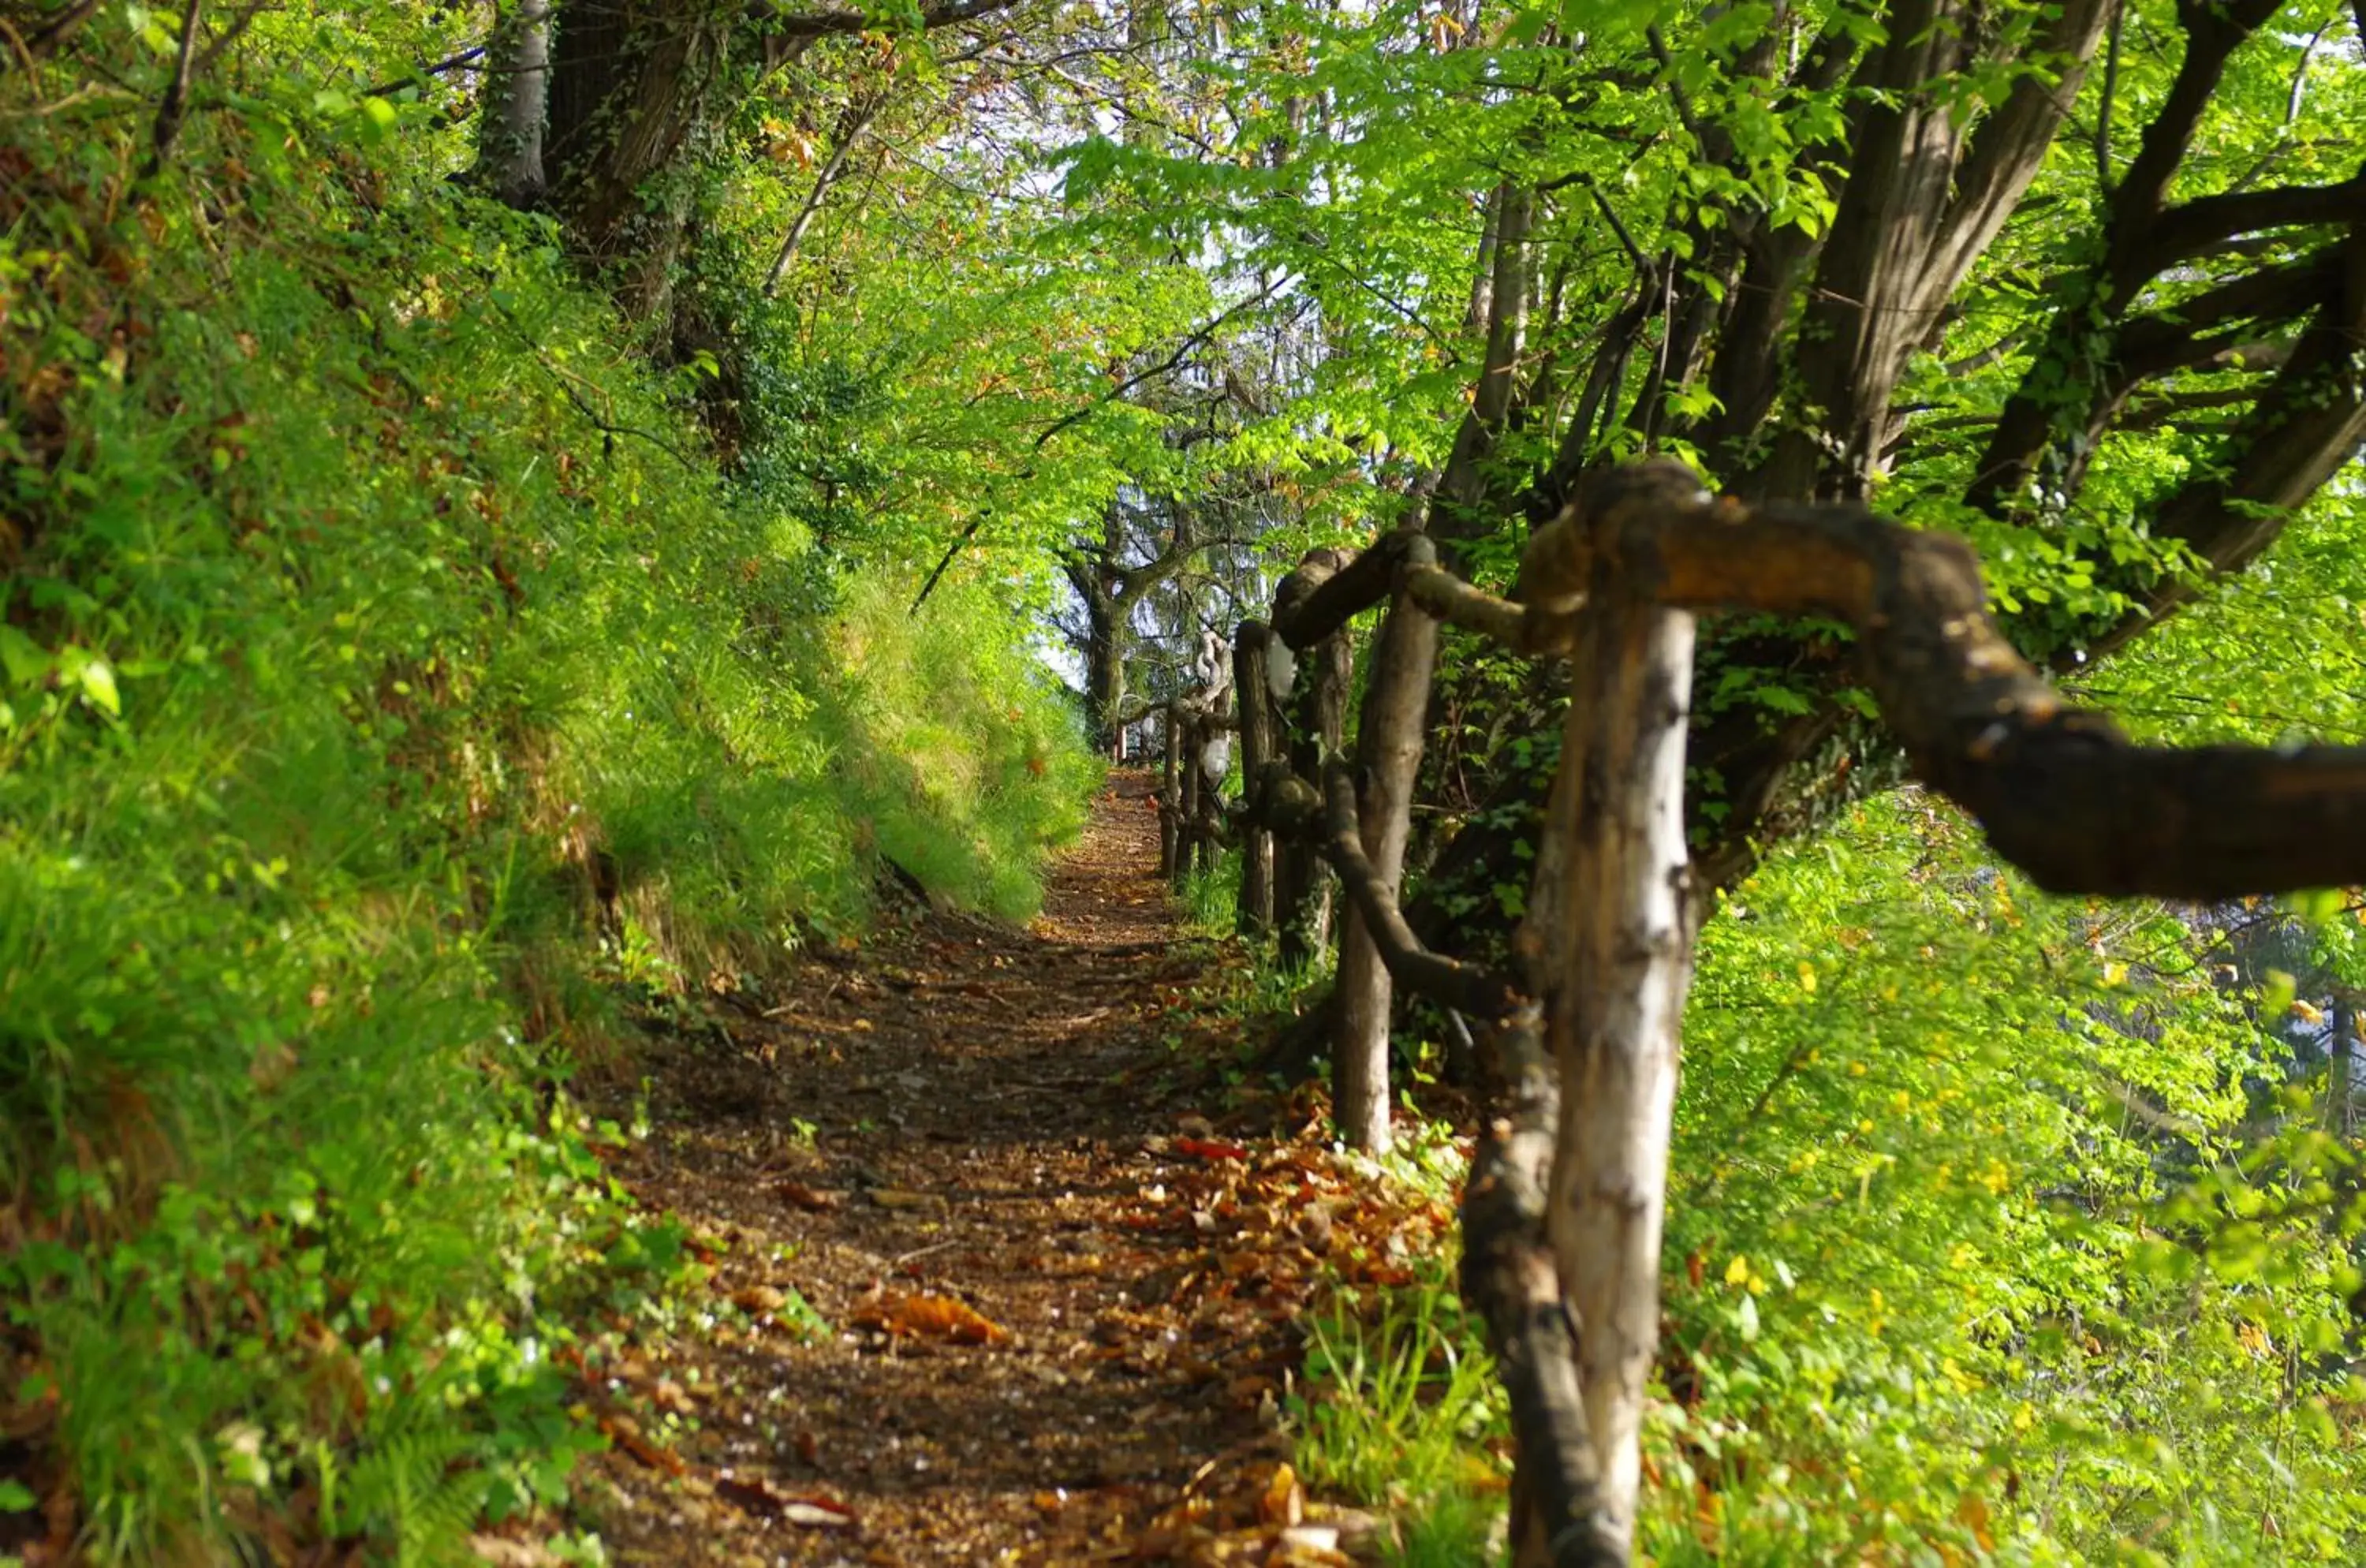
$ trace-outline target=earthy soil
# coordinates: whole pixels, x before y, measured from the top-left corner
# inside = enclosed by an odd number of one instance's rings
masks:
[[[1239,1026],[1214,1003],[1237,956],[1185,936],[1155,872],[1156,826],[1146,777],[1120,773],[1098,802],[1085,841],[1053,870],[1043,914],[1024,930],[925,909],[862,946],[810,955],[785,988],[659,1034],[649,1063],[653,1135],[616,1156],[615,1171],[643,1202],[680,1214],[712,1268],[711,1316],[606,1352],[582,1370],[614,1439],[593,1509],[613,1560],[625,1563],[1019,1563],[1128,1560],[1338,1563],[1364,1550],[1371,1521],[1309,1502],[1289,1467],[1285,1421],[1303,1312],[1348,1256],[1355,1274],[1380,1278],[1427,1226],[1381,1204],[1316,1141],[1316,1106],[1224,1089]],[[1369,1215],[1377,1243],[1334,1246]]]

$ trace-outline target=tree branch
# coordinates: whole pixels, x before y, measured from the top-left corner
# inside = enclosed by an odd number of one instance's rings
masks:
[[[175,71],[154,120],[152,134],[152,150],[140,175],[143,181],[158,174],[170,154],[183,124],[195,66],[195,44],[202,12],[202,0],[187,0],[178,39]]]

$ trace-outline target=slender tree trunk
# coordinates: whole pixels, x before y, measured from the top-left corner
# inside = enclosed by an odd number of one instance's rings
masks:
[[[1683,816],[1684,743],[1694,636],[1693,616],[1623,599],[1613,582],[1598,577],[1563,740],[1563,756],[1539,863],[1529,954],[1545,1004],[1547,1043],[1560,1068],[1561,1121],[1548,1227],[1564,1293],[1579,1328],[1580,1379],[1606,1506],[1619,1538],[1630,1540],[1640,1479],[1639,1437],[1644,1390],[1657,1342],[1662,1227],[1681,1022],[1699,914],[1690,901]]]
[[[513,209],[526,209],[541,203],[547,187],[544,161],[550,62],[550,0],[509,0],[501,7],[487,58],[486,94],[480,120],[476,179],[498,199]]]
[[[1172,869],[1172,883],[1178,891],[1198,865],[1202,777],[1199,756],[1201,739],[1197,718],[1187,714],[1178,730],[1179,749],[1179,786],[1177,800],[1178,842],[1177,855]]]
[[[2332,1027],[2328,1051],[2328,1072],[2326,1113],[2327,1128],[2338,1139],[2347,1139],[2350,1129],[2354,1048],[2358,1016],[2353,999],[2347,993],[2337,995],[2331,1018]]]
[[[853,147],[884,102],[884,94],[848,105],[839,122],[828,154],[818,171],[768,272],[763,291],[769,297],[775,294],[800,251],[803,242],[829,191],[840,178]]]

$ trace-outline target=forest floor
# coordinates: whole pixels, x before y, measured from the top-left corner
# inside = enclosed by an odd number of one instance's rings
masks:
[[[761,1002],[720,1003],[659,1034],[646,1061],[651,1135],[614,1155],[613,1171],[644,1204],[678,1214],[712,1272],[712,1310],[667,1337],[610,1341],[580,1370],[614,1444],[587,1492],[613,1561],[626,1563],[1042,1563],[1114,1561],[1339,1563],[1368,1551],[1374,1520],[1311,1500],[1290,1467],[1288,1421],[1304,1313],[1341,1278],[1387,1280],[1446,1221],[1437,1206],[1388,1198],[1321,1143],[1319,1105],[1226,1087],[1241,1027],[1216,1001],[1227,953],[1187,935],[1158,876],[1150,780],[1121,772],[1098,801],[1084,841],[1052,869],[1043,914],[1025,929],[919,909],[858,948],[813,953]]]

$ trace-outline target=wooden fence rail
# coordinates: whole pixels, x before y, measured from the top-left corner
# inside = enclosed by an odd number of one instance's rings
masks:
[[[2136,747],[2102,716],[2069,705],[2019,658],[1990,620],[1977,557],[1961,541],[1839,506],[1749,506],[1711,497],[1683,465],[1654,461],[1597,474],[1529,543],[1512,599],[1494,598],[1441,569],[1426,538],[1401,530],[1355,556],[1315,551],[1279,586],[1268,622],[1244,621],[1234,637],[1232,713],[1168,708],[1167,870],[1178,879],[1228,837],[1244,847],[1241,929],[1303,933],[1321,860],[1344,888],[1334,1101],[1343,1136],[1363,1147],[1386,1141],[1386,1023],[1391,982],[1476,1022],[1508,1091],[1479,1145],[1462,1206],[1464,1293],[1487,1329],[1509,1391],[1519,1453],[1512,1521],[1516,1562],[1592,1568],[1628,1561],[1640,1480],[1638,1431],[1658,1327],[1660,1244],[1678,1043],[1697,925],[1680,822],[1695,611],[1832,615],[1855,628],[1862,678],[1921,780],[1975,814],[1998,853],[2054,891],[2199,898],[2366,883],[2366,750],[2344,748]],[[1403,919],[1397,885],[1440,621],[1531,657],[1568,659],[1573,689],[1513,978],[1426,949]],[[1348,623],[1383,602],[1352,761],[1343,750]],[[1220,728],[1238,730],[1245,788],[1231,808],[1219,808],[1199,750]]]

